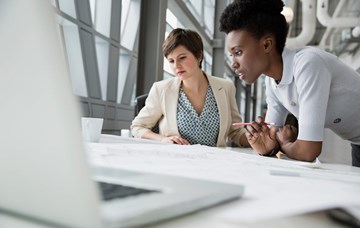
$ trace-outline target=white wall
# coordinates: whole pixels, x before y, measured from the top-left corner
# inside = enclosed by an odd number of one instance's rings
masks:
[[[351,165],[351,149],[350,142],[342,139],[330,130],[329,129],[325,129],[324,137],[324,141],[321,156],[320,154],[319,159],[321,162],[328,163],[335,163]]]

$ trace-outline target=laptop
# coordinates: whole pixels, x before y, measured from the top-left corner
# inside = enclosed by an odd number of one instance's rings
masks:
[[[30,0],[1,0],[0,8],[0,95],[2,99],[0,121],[0,212],[43,223],[50,226],[69,227],[130,227],[150,224],[238,198],[243,194],[243,186],[217,182],[116,169],[105,167],[92,167],[87,159],[82,139],[80,123],[80,109],[73,93],[58,35],[53,9],[48,1]],[[119,196],[122,188],[137,191],[130,196]],[[103,189],[116,189],[114,196],[102,196]]]

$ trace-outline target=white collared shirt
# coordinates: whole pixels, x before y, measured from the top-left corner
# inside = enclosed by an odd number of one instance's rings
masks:
[[[342,62],[334,55],[313,47],[306,47],[296,50],[285,49],[283,53],[283,75],[280,83],[276,84],[274,79],[266,76],[266,91],[268,107],[266,121],[272,122],[281,127],[285,122],[288,113],[292,113],[299,121],[299,132],[298,139],[310,141],[322,141],[324,134],[324,128],[328,128],[344,139],[346,139],[356,144],[360,144],[360,123],[359,119],[360,109],[360,75]]]

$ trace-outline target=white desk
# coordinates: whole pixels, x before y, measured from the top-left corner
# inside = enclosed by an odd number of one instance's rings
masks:
[[[208,227],[212,228],[233,227],[275,227],[279,228],[286,227],[344,227],[329,218],[322,209],[333,206],[360,205],[360,169],[345,165],[329,164],[323,164],[315,169],[287,161],[258,156],[251,149],[233,148],[220,149],[196,145],[192,146],[166,145],[152,141],[106,135],[103,134],[99,144],[89,144],[88,153],[92,165],[103,165],[152,172],[235,183],[245,185],[245,195],[240,199],[202,211],[149,226],[162,228],[175,227]],[[46,226],[5,215],[0,215],[0,227],[4,228],[11,227],[42,228]],[[285,172],[300,172],[303,176],[296,177],[292,176],[274,175],[270,171]]]
[[[223,149],[206,147],[197,145],[191,146],[185,146],[173,145],[174,147],[153,141],[102,135],[101,144],[92,144],[93,150],[89,152],[93,164],[125,168],[136,170],[160,173],[235,183],[245,185],[245,196],[238,200],[190,215],[158,224],[157,227],[291,227],[304,227],[308,225],[319,227],[342,227],[326,216],[322,209],[335,206],[355,204],[360,206],[360,169],[345,165],[335,164],[327,164],[315,165],[311,163],[300,163],[259,156],[250,149],[238,148],[229,148]],[[300,173],[301,177],[273,175],[279,173]],[[308,168],[315,166],[319,168]]]

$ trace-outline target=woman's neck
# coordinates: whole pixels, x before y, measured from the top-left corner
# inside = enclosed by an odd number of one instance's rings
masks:
[[[208,81],[206,76],[203,72],[201,69],[198,73],[192,77],[182,81],[182,87],[184,91],[194,92],[197,91],[202,91],[208,87]]]
[[[271,59],[270,68],[266,74],[268,76],[272,78],[277,82],[280,82],[282,78],[283,68],[283,62],[282,57],[281,55],[277,55],[273,57],[271,57]]]

